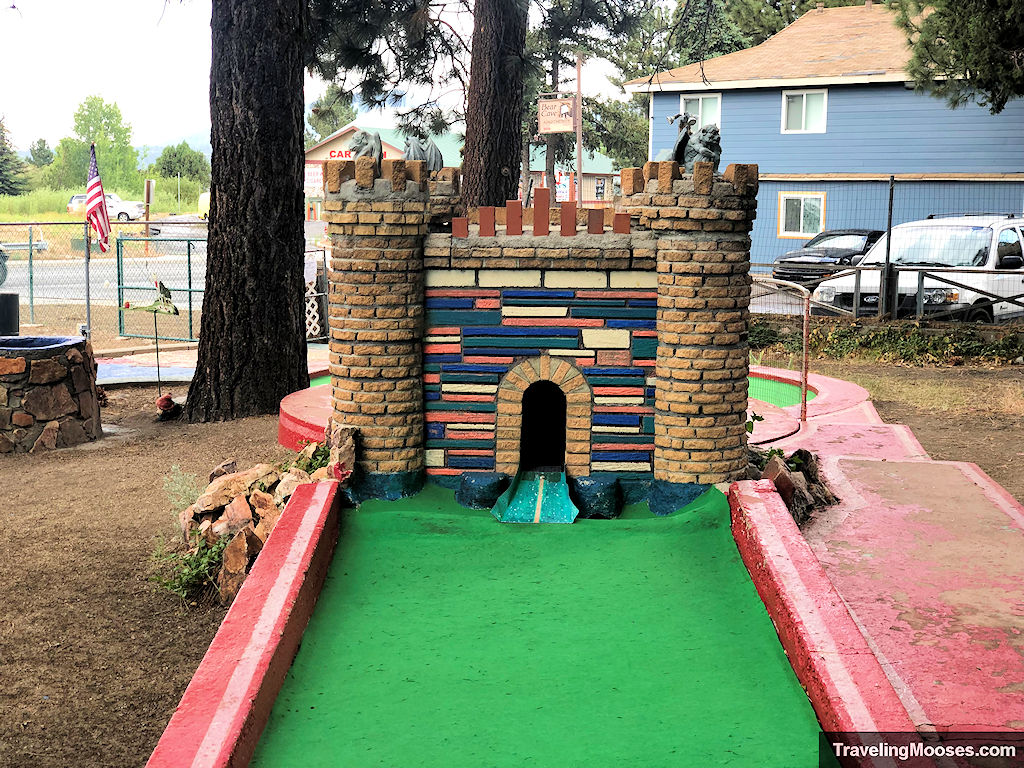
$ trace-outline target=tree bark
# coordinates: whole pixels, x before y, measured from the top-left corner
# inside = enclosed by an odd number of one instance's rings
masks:
[[[206,280],[197,367],[185,408],[186,419],[192,422],[231,419],[256,414],[275,413],[283,396],[308,386],[304,316],[303,131],[303,44],[307,23],[305,0],[213,0],[211,89],[212,155],[211,201]]]
[[[513,197],[519,180],[524,82],[524,55],[527,24],[527,6],[523,0],[476,0],[475,5],[471,65],[466,117],[467,131],[463,162],[463,200],[467,207],[486,205],[500,206]]]

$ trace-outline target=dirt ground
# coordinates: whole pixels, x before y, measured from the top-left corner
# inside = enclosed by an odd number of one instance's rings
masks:
[[[886,422],[907,424],[932,459],[974,462],[1024,504],[1024,474],[1019,470],[1024,464],[1024,367],[1018,365],[995,368],[966,367],[908,367],[886,364],[850,361],[812,361],[811,371],[851,381],[867,388],[878,413]]]
[[[42,456],[0,457],[0,483],[4,496],[0,534],[0,599],[5,607],[0,633],[0,766],[41,768],[143,766],[222,619],[223,608],[186,606],[150,584],[151,556],[159,535],[172,535],[172,507],[162,483],[174,466],[205,479],[210,469],[226,458],[236,458],[241,466],[289,455],[276,444],[276,417],[264,417],[211,425],[160,424],[153,421],[154,388],[110,390],[110,406],[103,411],[104,422],[133,430],[86,447]],[[908,368],[872,363],[814,361],[813,372],[845,378],[868,388],[883,419],[909,424],[932,457],[973,461],[1024,502],[1024,475],[1012,470],[1024,461],[1024,368]]]
[[[208,425],[162,424],[153,422],[155,388],[110,390],[110,406],[103,411],[104,422],[134,430],[129,437],[115,436],[82,448],[38,456],[0,456],[3,522],[0,528],[0,600],[4,606],[0,644],[0,767],[51,768],[144,765],[225,613],[221,607],[187,607],[148,581],[158,535],[173,536],[171,506],[162,483],[174,465],[205,480],[212,468],[226,458],[236,458],[241,466],[283,458],[289,453],[276,444],[276,416]]]

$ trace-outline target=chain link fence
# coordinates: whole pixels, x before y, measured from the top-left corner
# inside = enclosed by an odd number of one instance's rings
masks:
[[[0,291],[19,295],[21,334],[64,335],[80,333],[88,325],[97,349],[144,343],[154,335],[153,316],[148,312],[125,310],[125,306],[146,306],[154,300],[157,282],[168,289],[180,315],[158,315],[157,330],[161,340],[193,342],[198,340],[206,272],[207,244],[207,222],[184,218],[149,222],[112,222],[111,245],[105,254],[92,239],[86,259],[86,238],[90,235],[84,223],[54,222],[0,223]],[[326,340],[326,257],[323,249],[305,251],[307,287],[305,305],[308,338],[312,341]]]

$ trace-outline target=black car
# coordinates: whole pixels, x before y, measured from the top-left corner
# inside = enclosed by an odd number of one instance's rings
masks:
[[[841,268],[858,264],[868,250],[884,233],[884,231],[864,229],[841,229],[822,232],[809,241],[804,247],[787,253],[778,259],[773,272],[773,278],[793,282],[810,282],[829,277]]]

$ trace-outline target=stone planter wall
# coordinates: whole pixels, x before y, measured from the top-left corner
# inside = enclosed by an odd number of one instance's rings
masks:
[[[0,453],[29,452],[74,446],[102,436],[99,408],[96,393],[96,370],[91,345],[81,337],[62,338],[15,337],[0,339]]]

